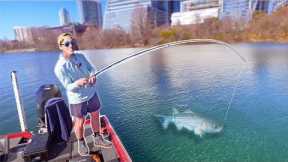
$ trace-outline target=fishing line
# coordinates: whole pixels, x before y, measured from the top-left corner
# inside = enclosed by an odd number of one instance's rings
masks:
[[[239,86],[241,79],[242,74],[244,67],[244,65],[242,65],[242,67],[239,72],[237,78],[236,82],[237,81],[234,85],[231,97],[229,103],[228,101],[228,105],[225,113],[224,119],[224,122],[227,120],[228,114],[234,99],[236,94],[236,92]]]
[[[243,73],[244,70],[243,70],[245,67],[243,64],[241,69],[240,69],[236,78],[237,78],[235,84],[234,84],[231,96],[228,102],[227,101],[227,106],[226,110],[224,114],[224,123],[227,120],[229,111],[230,111],[231,106],[235,98],[238,87],[239,89],[240,80],[241,82],[241,77]],[[218,110],[217,106],[215,106],[219,104],[215,103],[214,103],[209,110],[203,112],[205,113],[213,111]]]
[[[188,40],[184,40],[166,43],[164,44],[158,45],[145,49],[141,50],[137,52],[134,52],[130,55],[105,67],[96,72],[94,75],[98,77],[99,76],[108,70],[109,70],[126,62],[134,59],[145,54],[151,54],[151,52],[172,46],[177,46],[185,44],[194,43],[200,43],[205,44],[209,43],[211,44],[216,43],[214,44],[222,45],[227,48],[233,51],[232,53],[238,56],[242,62],[244,62],[246,66],[247,61],[242,55],[229,44],[218,40],[210,39],[190,39]],[[229,100],[227,109],[225,113],[224,120],[225,122],[227,119],[228,115],[231,108],[231,106],[236,94],[236,91],[240,82],[241,77],[243,69],[244,66],[242,64],[242,67],[238,75],[238,79],[235,85],[234,85],[232,94],[230,100]]]

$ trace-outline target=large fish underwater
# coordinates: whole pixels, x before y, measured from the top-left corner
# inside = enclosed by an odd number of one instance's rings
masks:
[[[190,131],[193,131],[195,135],[197,135],[201,137],[205,134],[211,134],[220,133],[223,129],[223,125],[220,124],[207,118],[205,118],[195,113],[190,110],[189,109],[183,112],[179,112],[177,109],[173,109],[172,116],[162,115],[155,115],[155,117],[159,118],[160,121],[164,129],[168,129],[169,124],[174,124],[178,130],[186,129]]]

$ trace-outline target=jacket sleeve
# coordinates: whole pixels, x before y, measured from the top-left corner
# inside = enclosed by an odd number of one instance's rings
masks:
[[[72,81],[68,76],[63,70],[64,69],[60,69],[59,66],[56,66],[54,70],[54,72],[56,76],[66,90],[69,91],[76,92],[79,88],[79,86],[74,82],[72,82]]]
[[[92,75],[96,74],[97,71],[95,69],[91,64],[86,58],[85,56],[81,54],[81,57],[83,61],[86,65],[88,69],[88,70],[90,73],[90,75]]]

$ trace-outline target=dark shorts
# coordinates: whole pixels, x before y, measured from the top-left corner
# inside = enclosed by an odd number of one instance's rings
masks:
[[[87,115],[87,113],[89,113],[97,111],[100,109],[100,102],[98,97],[96,93],[90,100],[77,104],[71,104],[69,105],[71,113],[72,116],[77,117],[83,117]]]

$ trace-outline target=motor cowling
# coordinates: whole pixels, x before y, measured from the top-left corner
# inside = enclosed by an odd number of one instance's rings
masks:
[[[57,97],[62,97],[60,89],[55,85],[53,84],[46,84],[41,86],[40,86],[36,93],[37,110],[38,116],[38,125],[41,129],[41,127],[45,127],[45,112],[44,107],[47,101],[52,98]]]

